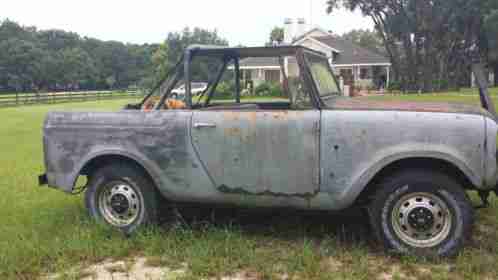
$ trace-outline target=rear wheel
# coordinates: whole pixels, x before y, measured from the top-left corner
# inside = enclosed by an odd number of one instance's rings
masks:
[[[378,238],[388,250],[397,253],[434,257],[439,256],[453,256],[459,251],[470,236],[473,223],[473,209],[470,202],[461,185],[446,175],[435,171],[416,169],[418,170],[407,170],[397,173],[381,182],[378,190],[369,208],[369,213],[372,226]]]
[[[90,176],[88,187],[85,194],[85,202],[90,215],[97,220],[103,222],[124,232],[129,234],[142,227],[156,222],[158,214],[158,197],[152,182],[148,178],[148,176],[136,168],[126,165],[114,164],[100,168]]]

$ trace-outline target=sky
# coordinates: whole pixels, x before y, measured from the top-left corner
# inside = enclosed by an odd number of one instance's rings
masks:
[[[163,41],[169,32],[180,31],[185,27],[199,27],[211,30],[217,30],[219,35],[229,41],[230,45],[237,45],[254,46],[263,45],[268,39],[271,29],[276,26],[283,26],[284,18],[305,18],[310,25],[332,31],[338,35],[353,29],[372,29],[371,19],[362,16],[359,12],[352,13],[344,10],[337,11],[330,15],[326,14],[326,0],[213,0],[209,1],[195,0],[88,0],[81,1],[61,0],[13,0],[3,0],[0,11],[0,19],[9,19],[24,25],[35,26],[41,29],[61,29],[75,32],[83,36],[93,37],[103,40],[114,40],[131,43],[158,43]]]

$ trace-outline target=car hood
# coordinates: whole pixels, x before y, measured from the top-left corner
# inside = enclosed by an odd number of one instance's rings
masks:
[[[467,114],[474,114],[486,116],[494,119],[494,117],[486,110],[478,106],[459,103],[447,103],[425,102],[401,101],[387,101],[373,100],[359,97],[357,98],[338,98],[325,101],[327,108],[343,110],[370,110],[381,111],[385,110],[390,111],[401,111],[424,112],[458,113]]]

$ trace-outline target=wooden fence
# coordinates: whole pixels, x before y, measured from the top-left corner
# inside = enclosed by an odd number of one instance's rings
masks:
[[[0,107],[22,106],[36,104],[52,104],[66,102],[77,102],[86,101],[103,100],[123,98],[140,98],[144,96],[136,91],[91,91],[87,92],[65,92],[43,93],[32,93],[26,94],[22,93],[12,94],[0,94]]]

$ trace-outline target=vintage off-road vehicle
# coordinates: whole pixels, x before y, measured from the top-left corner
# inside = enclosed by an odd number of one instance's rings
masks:
[[[303,47],[290,46],[266,48],[225,48],[205,46],[190,46],[176,66],[140,104],[133,104],[118,112],[50,112],[44,125],[44,147],[46,174],[39,176],[40,182],[72,194],[78,189],[75,185],[79,176],[87,176],[85,199],[90,215],[127,233],[158,220],[160,203],[191,202],[252,207],[284,207],[320,210],[339,210],[358,205],[367,208],[373,231],[384,246],[394,252],[434,256],[450,256],[455,254],[470,236],[473,225],[473,207],[465,191],[477,191],[485,202],[490,192],[496,192],[497,174],[496,145],[497,125],[493,114],[479,107],[460,104],[385,102],[343,96],[325,55]],[[240,59],[262,58],[279,60],[282,73],[280,80],[284,97],[252,99],[241,98],[245,80],[240,69]],[[191,96],[191,80],[209,80],[207,89],[199,96]],[[172,90],[185,83],[185,99],[172,105],[169,101]]]

